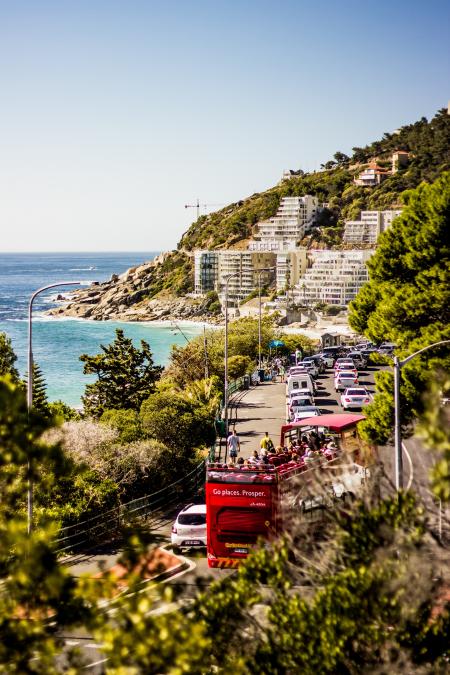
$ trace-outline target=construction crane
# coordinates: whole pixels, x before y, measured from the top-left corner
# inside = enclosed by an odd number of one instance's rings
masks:
[[[224,204],[200,204],[199,202],[199,198],[197,198],[196,203],[197,204],[186,204],[183,206],[187,209],[188,208],[196,208],[197,212],[197,221],[200,216],[200,208],[207,208],[224,206]]]

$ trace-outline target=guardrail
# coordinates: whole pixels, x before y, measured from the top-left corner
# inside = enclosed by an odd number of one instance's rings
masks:
[[[99,543],[112,538],[120,529],[127,520],[137,517],[145,517],[163,507],[167,507],[176,503],[181,500],[192,497],[197,490],[205,484],[205,461],[202,461],[198,466],[185,476],[156,492],[120,505],[98,515],[75,524],[67,526],[61,529],[58,538],[54,541],[56,553],[67,553],[80,549],[88,544]]]

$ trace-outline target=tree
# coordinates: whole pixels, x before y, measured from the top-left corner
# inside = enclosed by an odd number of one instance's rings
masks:
[[[14,365],[17,359],[17,357],[13,350],[10,338],[4,332],[0,332],[0,377],[7,375],[11,377],[14,382],[19,382],[19,374]]]
[[[79,357],[84,364],[84,374],[96,374],[98,381],[86,386],[85,394],[82,398],[86,414],[95,417],[100,417],[105,410],[114,409],[130,409],[138,411],[143,401],[154,391],[155,383],[160,377],[163,368],[154,365],[151,351],[148,343],[141,339],[141,349],[134,347],[132,340],[125,337],[123,329],[116,329],[116,337],[112,344],[105,346],[101,345],[102,353],[95,356],[84,354]]]
[[[253,371],[254,367],[253,361],[247,356],[236,355],[232,356],[228,359],[228,375],[230,379],[236,379],[248,373]]]
[[[139,414],[137,411],[131,409],[121,410],[112,409],[114,410],[106,410],[99,419],[100,423],[113,428],[119,433],[119,441],[122,443],[128,443],[139,440],[143,437]]]
[[[162,387],[148,398],[143,404],[141,410],[141,421],[143,430],[149,435],[181,455],[193,458],[195,449],[205,445],[209,446],[214,443],[216,436],[214,423],[215,416],[209,405],[201,404],[194,400],[187,398],[183,392],[177,392],[168,387]]]
[[[48,445],[42,441],[42,434],[50,424],[37,410],[28,411],[23,389],[9,379],[0,379],[0,481],[2,498],[0,502],[0,579],[2,590],[0,597],[0,671],[10,673],[58,673],[54,657],[60,649],[60,641],[51,624],[68,627],[88,618],[88,606],[82,594],[77,594],[77,583],[68,570],[59,564],[51,544],[56,532],[56,527],[40,522],[31,535],[27,533],[23,494],[27,463],[31,462],[35,487],[41,491],[48,491],[65,473],[66,461],[58,445]]]
[[[446,172],[432,185],[423,184],[404,195],[405,209],[389,229],[380,236],[378,249],[368,263],[369,281],[351,304],[349,321],[354,330],[365,335],[375,342],[391,341],[398,345],[397,355],[402,358],[427,345],[450,338],[450,240],[448,234],[450,227],[450,172]],[[436,369],[450,370],[450,351],[446,347],[426,352],[408,363],[402,370],[401,394],[402,418],[405,423],[423,412],[422,393],[427,389]],[[365,425],[371,439],[378,442],[386,442],[389,423],[373,424],[370,417],[375,409],[393,413],[392,375],[378,374],[377,383],[383,378],[383,392],[378,394],[373,405],[368,407],[368,419]]]
[[[337,151],[333,156],[335,160],[338,165],[346,164],[350,159],[346,154],[339,151]]]
[[[50,414],[55,418],[60,421],[74,421],[80,419],[80,415],[77,410],[73,408],[61,400],[57,400],[49,403],[48,406]]]
[[[33,408],[48,418],[50,415],[50,410],[46,390],[46,382],[40,366],[35,362],[33,362],[32,401]],[[25,378],[25,383],[28,383],[28,373]]]

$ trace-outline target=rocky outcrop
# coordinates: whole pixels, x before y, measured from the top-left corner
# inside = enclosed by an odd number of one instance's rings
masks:
[[[208,303],[204,298],[186,297],[176,298],[169,296],[152,298],[149,289],[152,285],[159,266],[163,264],[169,254],[163,253],[153,261],[130,269],[121,275],[113,274],[110,280],[102,283],[97,282],[86,288],[72,292],[63,304],[49,311],[52,316],[81,318],[95,320],[145,321],[174,319],[181,320],[207,321],[213,323],[220,323],[222,319],[208,311]]]

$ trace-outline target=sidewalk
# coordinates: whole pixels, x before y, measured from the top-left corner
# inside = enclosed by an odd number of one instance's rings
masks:
[[[286,423],[286,401],[285,394],[287,386],[283,383],[264,382],[249,390],[238,405],[236,429],[241,445],[241,456],[245,459],[252,455],[253,449],[260,449],[260,441],[266,430],[276,447],[279,443],[281,426]]]

